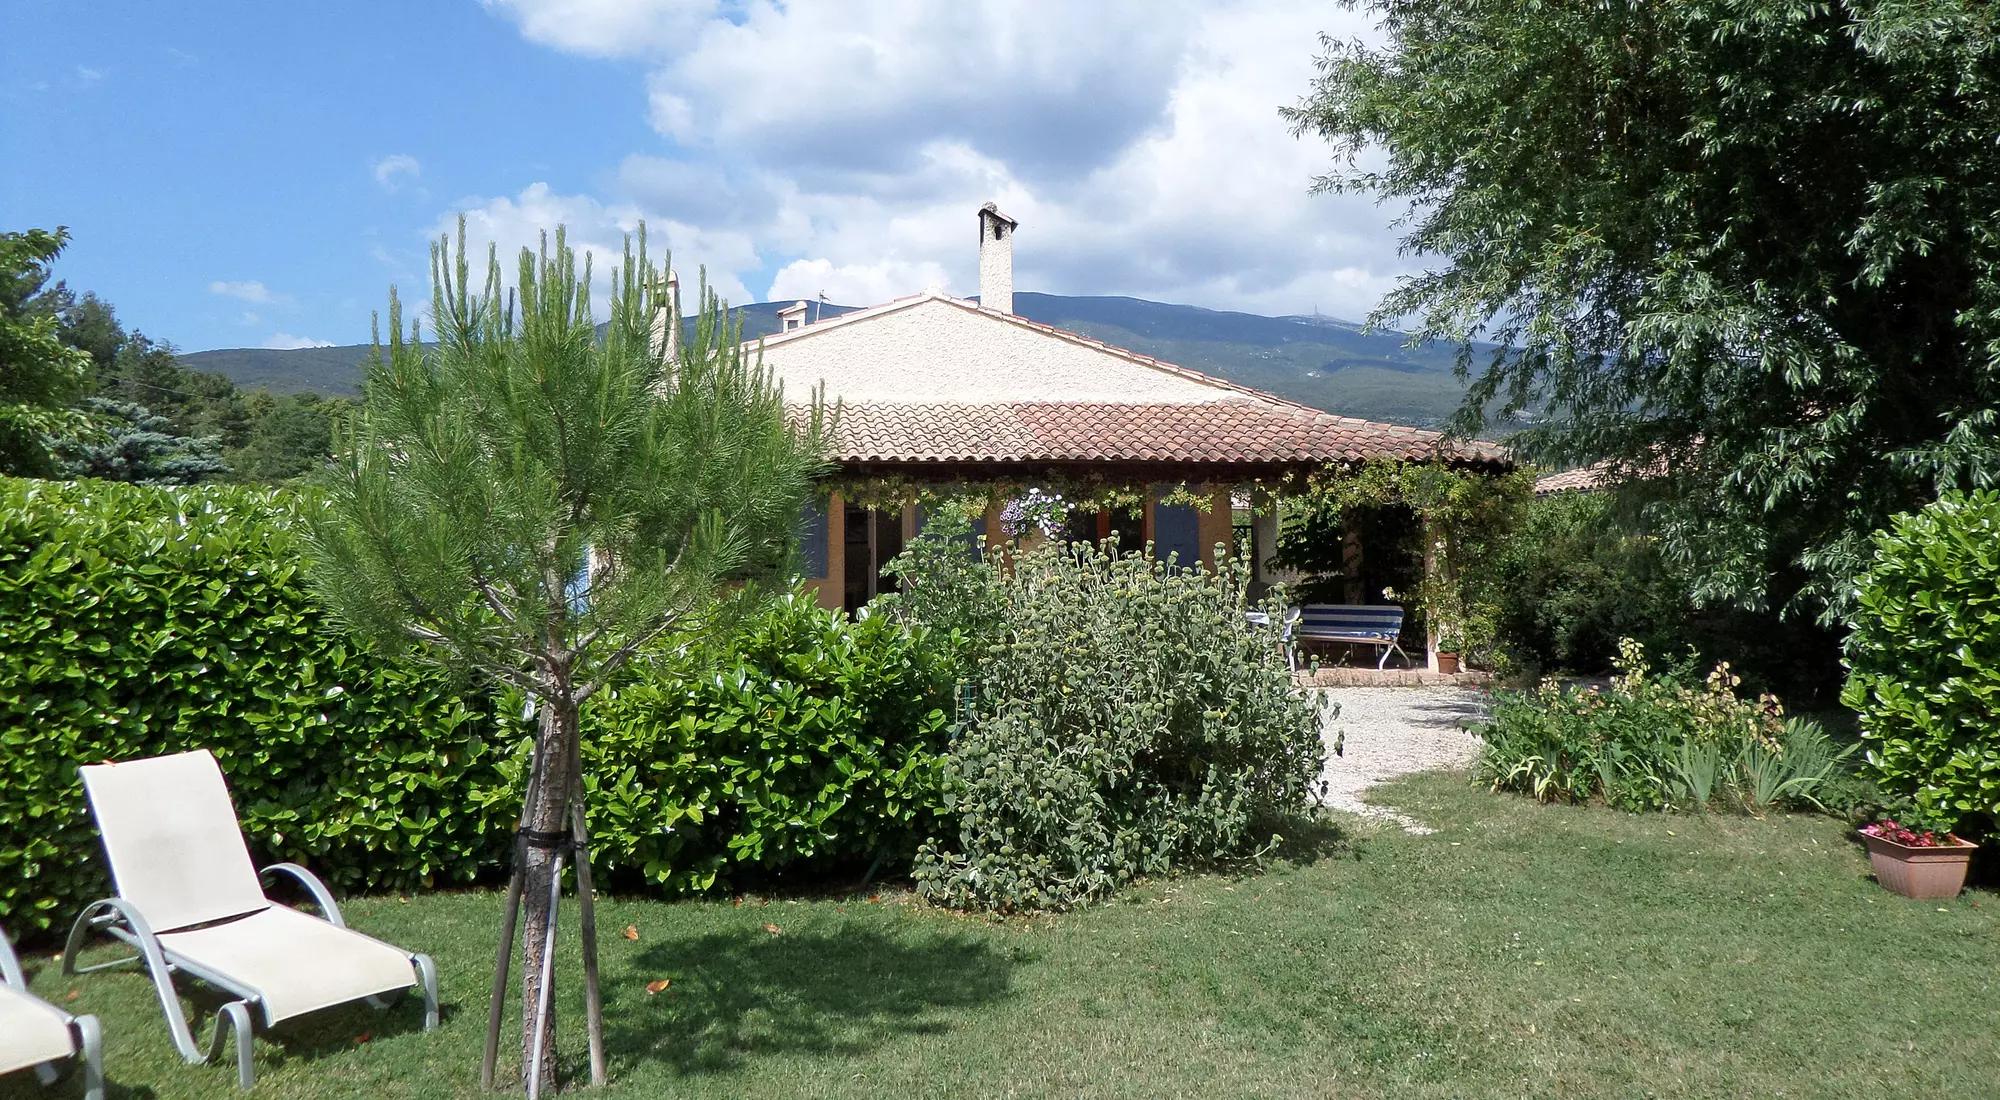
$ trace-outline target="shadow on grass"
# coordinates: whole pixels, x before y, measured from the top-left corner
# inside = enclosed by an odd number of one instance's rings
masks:
[[[1357,838],[1329,815],[1323,812],[1288,815],[1268,828],[1282,839],[1270,854],[1270,858],[1298,865],[1307,865],[1328,859],[1356,857],[1357,851]]]
[[[607,1053],[616,1062],[659,1061],[684,1074],[728,1072],[754,1057],[786,1055],[845,1056],[861,1054],[898,1035],[942,1033],[960,1013],[1013,996],[1012,975],[1030,956],[966,934],[891,936],[866,928],[843,928],[836,931],[771,934],[761,929],[707,935],[649,946],[634,962],[630,978],[604,987]],[[671,986],[655,996],[644,991],[645,981],[670,978]]]

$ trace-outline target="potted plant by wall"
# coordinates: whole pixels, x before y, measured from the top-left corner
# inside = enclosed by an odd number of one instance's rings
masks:
[[[1890,818],[1862,827],[1859,832],[1869,851],[1872,866],[1878,881],[1893,892],[1912,898],[1931,899],[1956,897],[1962,889],[1972,854],[1978,846],[1951,833],[1906,827]]]
[[[1455,634],[1445,634],[1439,639],[1436,671],[1443,674],[1455,674],[1461,671],[1461,655],[1464,651],[1465,644],[1462,636]]]

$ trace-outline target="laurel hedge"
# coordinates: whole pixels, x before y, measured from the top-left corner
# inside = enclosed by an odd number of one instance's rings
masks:
[[[1857,583],[1858,607],[1845,651],[1849,674],[1842,702],[1860,715],[1867,774],[1877,782],[1904,824],[1989,835],[2000,820],[2000,492],[1947,493],[1922,511],[1897,517],[1889,530],[1877,534],[1875,559]]]
[[[297,494],[235,487],[170,488],[0,479],[0,921],[13,935],[39,938],[109,886],[76,766],[206,747],[218,755],[255,857],[305,863],[343,892],[467,883],[503,874],[529,745],[520,698],[483,690],[410,658],[390,659],[355,644],[307,592],[293,518],[303,504]],[[944,664],[917,632],[885,619],[853,623],[796,592],[753,609],[729,632],[662,647],[586,714],[594,860],[607,886],[675,893],[722,889],[745,875],[878,856],[904,862],[935,821],[950,685]]]
[[[508,810],[499,800],[467,800],[468,791],[505,782],[480,699],[425,665],[385,660],[354,645],[306,595],[286,497],[248,488],[166,489],[97,482],[65,483],[0,480],[0,920],[19,936],[46,929],[81,901],[106,891],[106,874],[77,773],[79,763],[208,748],[216,754],[230,782],[246,835],[260,856],[305,862],[342,890],[468,881],[503,856]]]

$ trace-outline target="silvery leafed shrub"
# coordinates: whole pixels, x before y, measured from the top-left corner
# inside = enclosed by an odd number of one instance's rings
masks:
[[[1218,572],[1170,567],[1143,554],[1116,557],[1081,544],[1051,545],[1018,554],[1011,573],[991,571],[986,582],[999,587],[999,626],[966,644],[979,648],[971,705],[948,758],[947,802],[957,810],[957,829],[926,843],[915,865],[918,890],[931,902],[949,907],[1001,911],[1068,907],[1102,898],[1129,880],[1258,854],[1271,846],[1286,820],[1307,810],[1324,761],[1315,708],[1293,682],[1272,630],[1245,621],[1247,570],[1239,564]]]

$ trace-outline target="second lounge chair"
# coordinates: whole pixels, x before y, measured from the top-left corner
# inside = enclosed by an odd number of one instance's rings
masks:
[[[81,1065],[84,1100],[104,1100],[101,1034],[95,1016],[73,1016],[31,994],[13,947],[0,930],[0,1076],[33,1067],[44,1086],[52,1085],[59,1076],[57,1064],[74,1058]]]
[[[305,868],[284,862],[257,872],[243,839],[220,767],[208,751],[81,767],[80,771],[109,861],[117,895],[86,906],[71,929],[62,962],[65,975],[142,961],[149,971],[176,1046],[188,1063],[206,1062],[220,1052],[225,1021],[234,1032],[240,1087],[248,1089],[255,1080],[251,1054],[252,1010],[266,1027],[323,1008],[362,999],[384,1008],[386,996],[422,985],[426,1031],[438,1023],[436,972],[431,960],[348,929],[327,886]],[[197,979],[236,998],[221,1006],[206,1053],[196,1045],[173,984],[174,973]],[[78,970],[77,953],[91,931],[101,931],[137,948],[139,955]],[[321,918],[273,902],[264,894],[263,879],[275,873],[292,876],[313,896]]]

